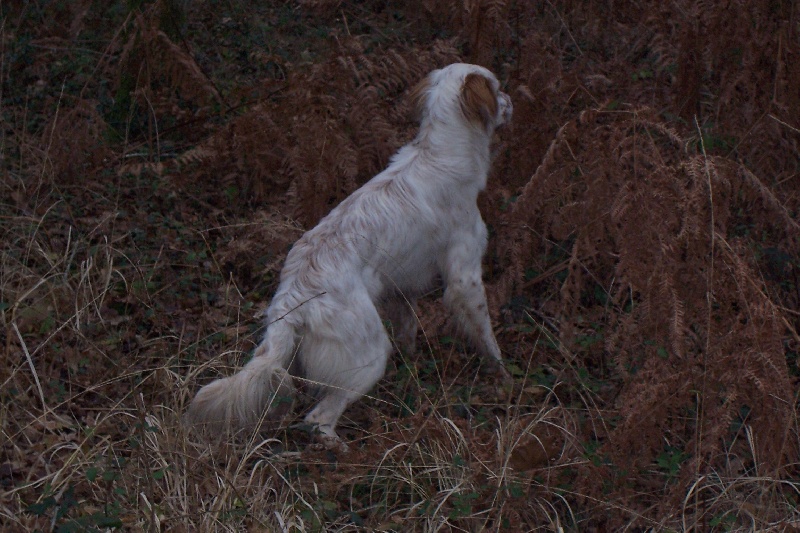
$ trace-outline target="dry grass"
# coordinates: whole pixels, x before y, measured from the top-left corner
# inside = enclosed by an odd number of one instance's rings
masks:
[[[14,530],[90,530],[116,527],[152,531],[225,531],[251,528],[280,531],[355,530],[359,526],[437,530],[443,527],[478,528],[509,521],[533,525],[543,518],[558,524],[559,512],[547,496],[535,496],[535,506],[521,513],[515,503],[544,488],[508,468],[515,452],[540,426],[566,432],[572,417],[558,401],[556,392],[533,386],[519,392],[512,407],[502,400],[507,392],[472,384],[468,405],[458,398],[461,376],[419,376],[412,365],[394,370],[396,380],[403,369],[408,376],[375,392],[353,414],[346,431],[355,449],[344,457],[308,448],[309,436],[289,422],[270,438],[250,435],[215,443],[200,441],[180,424],[180,413],[194,389],[197,375],[209,366],[180,362],[208,338],[190,344],[179,335],[152,335],[141,339],[133,319],[107,319],[118,282],[129,288],[158,268],[135,272],[116,266],[124,256],[107,243],[92,246],[77,237],[53,248],[51,230],[40,223],[27,244],[48,274],[7,281],[28,305],[9,309],[12,337],[6,338],[2,414],[4,437],[4,479],[13,482],[3,497],[4,521]],[[234,318],[223,358],[239,359],[254,341],[252,332],[234,337],[247,323]],[[137,299],[145,313],[156,307],[154,290]],[[47,318],[29,323],[23,313],[38,307]],[[547,468],[549,456],[540,454],[526,467]],[[8,221],[22,233],[31,223],[21,217]],[[484,420],[472,423],[461,412],[474,408]],[[244,314],[243,305],[231,304],[230,315]],[[556,459],[564,451],[550,444],[549,455]],[[125,339],[134,345],[123,359],[117,353],[125,349]],[[214,371],[231,372],[217,361]],[[398,418],[386,414],[414,410]],[[407,406],[408,398],[418,398],[416,406]],[[525,403],[527,393],[535,402]]]

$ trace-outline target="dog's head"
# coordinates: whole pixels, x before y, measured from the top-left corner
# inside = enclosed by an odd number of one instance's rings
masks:
[[[499,82],[491,71],[477,65],[458,63],[433,71],[412,90],[411,97],[419,118],[423,121],[427,119],[445,121],[460,120],[489,133],[499,126],[510,121],[512,115],[513,107],[509,96],[499,90]]]

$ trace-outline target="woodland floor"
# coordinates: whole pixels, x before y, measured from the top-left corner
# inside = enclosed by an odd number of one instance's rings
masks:
[[[800,531],[800,434],[798,430],[800,295],[800,8],[796,1],[459,1],[77,1],[0,2],[0,314],[0,531]],[[417,353],[394,357],[378,387],[344,414],[340,431],[351,452],[318,451],[302,421],[307,399],[274,431],[210,444],[187,430],[179,420],[197,388],[245,363],[264,329],[257,315],[270,300],[290,244],[340,200],[386,165],[391,154],[415,133],[405,95],[428,71],[455,61],[479,62],[496,72],[516,105],[513,126],[499,133],[493,174],[480,204],[491,233],[485,275],[496,335],[516,381],[512,388],[483,375],[479,359],[452,333],[436,292],[422,302]]]

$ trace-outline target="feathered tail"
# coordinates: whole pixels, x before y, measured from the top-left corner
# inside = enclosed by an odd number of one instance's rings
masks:
[[[224,432],[228,430],[253,430],[265,420],[278,418],[291,409],[294,392],[292,380],[287,371],[294,354],[296,336],[294,327],[285,320],[279,320],[268,327],[264,340],[256,349],[253,358],[237,373],[232,376],[214,381],[201,388],[191,403],[185,417],[187,423],[202,427],[211,432]]]

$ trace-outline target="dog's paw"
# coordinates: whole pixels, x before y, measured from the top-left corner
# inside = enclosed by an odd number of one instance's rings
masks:
[[[348,445],[338,436],[332,436],[322,433],[318,433],[315,437],[316,442],[315,442],[310,445],[313,450],[327,450],[339,453],[348,453],[350,450]]]
[[[302,423],[293,425],[292,428],[300,430],[310,434],[313,440],[309,445],[310,449],[318,451],[325,450],[344,453],[349,452],[349,447],[335,432],[330,426],[304,422]]]
[[[491,359],[486,361],[481,367],[481,373],[486,376],[495,378],[502,383],[506,385],[514,385],[514,378],[502,362]]]

